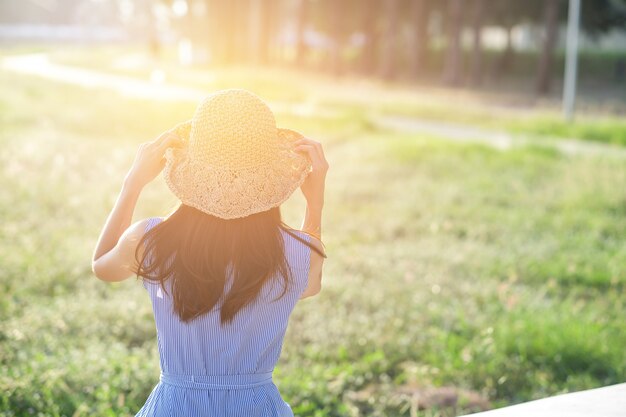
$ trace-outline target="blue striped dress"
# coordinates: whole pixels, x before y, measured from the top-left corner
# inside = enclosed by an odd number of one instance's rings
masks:
[[[289,317],[300,296],[307,286],[310,257],[310,248],[283,231],[286,258],[295,280],[283,297],[272,302],[283,291],[283,279],[269,280],[262,289],[259,298],[239,311],[231,323],[221,327],[218,307],[188,323],[183,323],[173,311],[169,279],[166,283],[167,294],[163,292],[159,284],[144,280],[143,284],[151,299],[156,326],[161,375],[159,381],[136,416],[165,417],[294,417],[290,405],[284,401],[272,378],[272,373],[279,358]],[[149,219],[146,231],[163,219],[156,217]],[[226,284],[226,291],[233,284],[229,274]],[[307,234],[299,233],[305,240],[309,241]]]

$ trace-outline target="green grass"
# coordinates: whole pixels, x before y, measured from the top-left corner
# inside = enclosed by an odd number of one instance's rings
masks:
[[[530,146],[501,151],[481,145],[460,145],[432,137],[398,134],[373,128],[347,99],[336,98],[337,117],[277,115],[279,125],[298,129],[323,142],[331,166],[327,180],[324,232],[329,257],[325,265],[324,288],[317,297],[301,301],[294,311],[274,378],[282,394],[299,416],[410,416],[410,398],[402,394],[405,387],[453,386],[478,392],[497,406],[626,380],[626,334],[623,330],[626,251],[622,242],[626,226],[626,165],[621,159],[596,156],[565,156],[546,146]],[[91,276],[90,254],[139,143],[149,139],[193,113],[193,104],[152,103],[0,72],[0,212],[4,223],[0,231],[0,288],[0,416],[131,416],[138,410],[159,378],[158,357],[150,300],[134,278],[119,284],[106,284]],[[143,191],[135,218],[166,214],[176,202],[160,178]],[[297,227],[302,219],[303,202],[298,193],[282,207],[287,223]],[[463,408],[419,411],[418,416],[451,415],[469,410]],[[216,84],[236,83],[233,74]]]

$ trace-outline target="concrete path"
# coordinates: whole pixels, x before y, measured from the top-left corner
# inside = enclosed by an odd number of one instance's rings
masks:
[[[157,100],[198,102],[208,93],[203,90],[141,79],[133,77],[106,73],[100,71],[56,63],[49,60],[45,53],[5,56],[0,63],[0,69],[37,76],[60,82],[81,86],[87,88],[103,88],[117,92],[122,95],[135,98]],[[374,125],[384,129],[407,133],[424,134],[447,140],[466,143],[480,143],[502,150],[506,150],[516,146],[524,146],[530,144],[552,147],[565,154],[598,155],[621,158],[626,157],[626,147],[622,147],[573,139],[548,139],[516,135],[503,131],[497,131],[465,125],[409,117],[388,115],[382,116],[373,114],[370,118]],[[338,113],[310,102],[296,103],[268,102],[274,112],[303,116],[314,115],[318,117],[337,117]]]
[[[626,383],[589,390],[565,394],[484,412],[468,415],[472,417],[626,417]]]
[[[190,101],[197,102],[205,95],[199,90],[151,82],[131,77],[109,74],[103,72],[51,62],[45,53],[9,56],[3,59],[1,65],[2,69],[41,77],[56,81],[80,86],[86,88],[103,88],[114,91],[122,95],[135,98],[174,101]]]
[[[584,141],[576,139],[531,137],[519,134],[512,134],[507,132],[480,128],[466,125],[444,122],[424,120],[416,118],[401,116],[385,116],[383,117],[373,117],[373,123],[377,126],[400,132],[432,135],[436,137],[445,138],[452,141],[466,143],[481,143],[502,150],[506,150],[518,146],[525,146],[531,144],[552,147],[565,154],[572,155],[580,154],[589,155],[598,155],[622,157],[626,157],[626,148],[619,146],[597,142]]]
[[[59,82],[76,85],[86,88],[101,88],[116,92],[123,96],[141,99],[172,101],[183,101],[197,103],[207,95],[207,91],[199,89],[146,80],[128,76],[112,74],[90,69],[55,63],[51,61],[45,53],[15,55],[4,57],[0,62],[0,69],[36,76]],[[274,112],[306,116],[314,114],[319,117],[337,117],[336,112],[330,112],[326,109],[319,108],[315,103],[302,103],[268,102]]]

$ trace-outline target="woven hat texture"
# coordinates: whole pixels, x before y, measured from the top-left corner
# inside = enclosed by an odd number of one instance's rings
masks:
[[[215,216],[226,219],[240,218],[256,213],[268,210],[281,204],[300,186],[310,171],[311,165],[307,157],[294,151],[294,142],[303,136],[294,130],[277,128],[274,115],[266,103],[251,92],[241,89],[230,89],[217,92],[205,98],[198,106],[191,120],[175,126],[172,130],[185,141],[181,148],[168,148],[165,153],[166,162],[163,173],[166,184],[183,203]]]

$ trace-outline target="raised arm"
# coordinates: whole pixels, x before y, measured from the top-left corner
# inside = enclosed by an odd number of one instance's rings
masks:
[[[140,194],[144,186],[154,179],[162,171],[164,164],[163,156],[166,148],[180,145],[180,139],[172,133],[166,132],[153,141],[144,143],[139,148],[132,166],[125,178],[121,191],[111,212],[108,217],[102,230],[92,257],[92,272],[100,279],[107,281],[119,281],[130,277],[135,271],[134,253],[145,226],[145,222],[138,222],[130,227],[135,207]]]
[[[303,138],[297,142],[296,152],[305,152],[310,159],[312,164],[312,170],[301,187],[302,192],[306,200],[307,204],[303,223],[302,230],[318,238],[310,240],[321,252],[325,253],[321,238],[322,226],[322,211],[324,203],[325,179],[329,166],[320,143],[309,139]],[[299,298],[304,298],[318,294],[321,290],[322,270],[324,258],[314,251],[311,251],[311,257],[308,281],[308,286]]]

